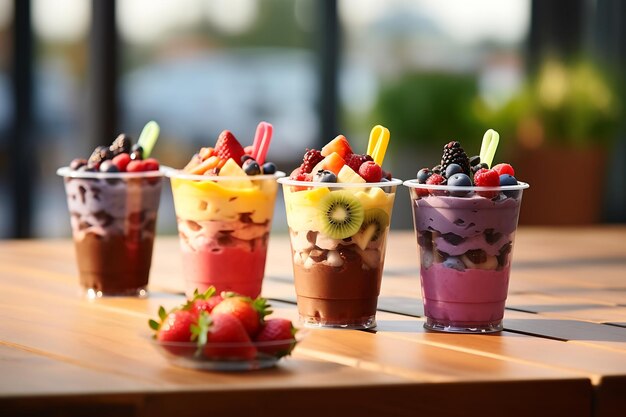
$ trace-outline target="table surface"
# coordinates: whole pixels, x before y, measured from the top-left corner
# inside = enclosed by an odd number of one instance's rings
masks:
[[[241,415],[248,414],[284,416],[354,415],[381,416],[425,415],[626,416],[626,226],[579,228],[520,228],[517,235],[504,332],[494,335],[464,335],[435,333],[424,330],[415,238],[411,232],[391,232],[375,329],[367,331],[341,330],[311,330],[289,358],[282,360],[276,368],[244,373],[206,372],[173,367],[149,345],[147,319],[156,315],[158,305],[172,306],[183,301],[178,243],[176,237],[159,237],[156,242],[149,297],[142,299],[120,297],[91,301],[78,297],[73,247],[70,240],[0,241],[0,414],[155,416],[160,415]],[[271,238],[263,295],[271,299],[276,315],[297,318],[288,237],[277,235]]]

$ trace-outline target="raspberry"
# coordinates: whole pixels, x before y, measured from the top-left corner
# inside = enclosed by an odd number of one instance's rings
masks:
[[[474,183],[476,186],[487,187],[499,187],[499,174],[495,170],[491,169],[481,169],[474,174]]]
[[[484,168],[477,171],[474,175],[474,185],[482,187],[498,187],[500,184],[500,178],[498,174],[495,170],[491,169],[484,169]],[[498,191],[479,191],[478,194],[486,198],[493,198],[498,195]]]
[[[214,149],[215,154],[217,155],[222,163],[224,163],[230,158],[231,158],[240,165],[241,157],[245,154],[243,148],[232,133],[229,131],[225,130],[219,136]]]
[[[365,161],[359,168],[358,172],[360,176],[368,182],[380,182],[382,175],[382,168],[377,164],[373,161]]]
[[[320,151],[316,149],[307,149],[307,150],[303,158],[303,161],[300,168],[303,173],[310,173],[317,164],[325,158],[322,156]]]
[[[512,176],[515,176],[514,170],[512,166],[509,164],[505,163],[501,163],[492,167],[492,169],[496,171],[499,175],[508,174]]]
[[[369,161],[373,161],[372,156],[365,154],[351,154],[346,157],[346,164],[353,170],[358,173],[360,168],[365,162]]]
[[[434,173],[426,180],[426,184],[435,185],[443,184],[445,182],[445,178],[442,175]]]
[[[127,153],[122,153],[115,156],[112,160],[113,164],[115,164],[120,172],[125,172],[129,163],[131,160],[130,155]]]
[[[294,169],[290,175],[290,179],[298,181],[307,181],[307,174],[303,172],[302,171],[301,167],[297,167],[299,168]]]

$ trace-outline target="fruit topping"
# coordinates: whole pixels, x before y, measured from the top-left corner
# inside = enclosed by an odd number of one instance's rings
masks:
[[[341,169],[345,165],[345,161],[338,153],[334,152],[327,156],[321,161],[313,168],[312,172],[316,172],[319,170],[329,170],[337,175]]]
[[[433,173],[429,168],[421,168],[417,173],[417,179],[418,183],[423,184],[424,184]]]
[[[361,165],[367,161],[373,161],[372,157],[370,155],[364,154],[351,154],[346,157],[346,165],[348,165],[353,171],[358,172]]]
[[[432,173],[434,174],[430,175],[426,182],[426,184],[433,185],[438,185],[445,184],[446,180],[442,175],[436,173]]]
[[[115,156],[112,160],[113,164],[115,164],[120,172],[122,172],[126,171],[128,165],[131,160],[130,155],[127,153],[122,153]]]
[[[122,132],[113,142],[109,148],[114,157],[120,154],[130,154],[132,141],[130,137],[123,133]]]
[[[275,174],[277,170],[277,166],[273,163],[271,162],[267,162],[262,165],[262,173],[265,175],[270,175]]]
[[[111,159],[113,155],[108,146],[97,146],[94,150],[88,160],[88,167],[98,169],[101,163],[106,160]]]
[[[114,164],[112,160],[105,160],[100,164],[99,169],[100,172],[106,172],[110,173],[115,172],[119,172],[119,171],[118,167]]]
[[[358,172],[361,177],[367,182],[380,182],[382,175],[382,168],[376,162],[372,161],[367,161],[361,165]]]
[[[344,183],[364,183],[367,181],[363,178],[348,165],[344,165],[341,169],[337,177],[337,182]]]
[[[518,183],[515,177],[509,174],[503,174],[499,176],[499,185],[504,186],[506,186],[517,185]]]
[[[338,135],[337,137],[324,146],[321,150],[321,156],[327,156],[333,153],[337,153],[341,157],[344,159],[349,155],[353,153],[349,143],[347,139],[342,135]]]
[[[474,182],[476,186],[485,187],[496,187],[500,185],[500,181],[498,173],[492,169],[481,169],[474,174]]]
[[[364,210],[363,206],[357,198],[350,192],[343,190],[338,190],[327,194],[319,203],[319,207],[321,230],[324,234],[334,239],[344,239],[353,235],[358,232],[364,219]]]
[[[308,173],[312,172],[313,168],[321,162],[324,158],[320,151],[316,149],[307,149],[307,150],[303,158],[303,161],[300,168],[302,173]]]
[[[448,171],[448,166],[451,164],[455,164],[459,166],[462,172],[469,176],[470,174],[470,166],[469,159],[458,141],[452,141],[447,144],[444,147],[443,153],[441,161],[441,171],[447,175]],[[452,175],[457,172],[455,170]]]
[[[377,242],[380,237],[383,236],[385,230],[389,225],[389,215],[383,210],[379,208],[372,208],[364,211],[364,218],[358,233],[352,236],[352,241],[355,242],[360,249],[365,250],[370,243],[371,242]]]
[[[318,182],[323,182],[332,183],[337,182],[337,177],[333,172],[326,170],[318,170],[313,176],[313,181]]]
[[[515,173],[513,167],[509,164],[505,163],[500,163],[492,167],[499,175],[508,174],[514,177]]]
[[[242,167],[245,173],[250,176],[256,175],[260,175],[261,173],[261,168],[256,160],[252,159],[253,158],[249,158],[243,162]]]
[[[459,165],[455,163],[451,163],[446,167],[445,174],[444,174],[446,178],[451,178],[454,174],[464,173],[463,168]]]
[[[225,129],[219,136],[215,146],[215,153],[221,162],[217,164],[220,168],[225,164],[228,159],[232,159],[235,161],[241,161],[241,157],[245,154],[243,148],[232,133]]]

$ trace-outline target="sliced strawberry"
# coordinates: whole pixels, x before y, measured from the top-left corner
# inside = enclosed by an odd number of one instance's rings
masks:
[[[260,343],[257,349],[261,352],[277,357],[281,357],[289,355],[295,346],[296,341],[294,336],[297,331],[290,320],[279,318],[272,319],[268,319],[255,339],[258,342],[268,342],[266,343]],[[283,342],[281,343],[269,343],[271,342]]]
[[[327,156],[335,152],[344,159],[349,155],[353,153],[349,143],[347,139],[342,135],[338,135],[337,137],[324,146],[321,150],[321,156]]]
[[[226,129],[220,135],[216,143],[214,150],[215,154],[219,157],[221,167],[230,157],[241,166],[241,158],[245,153],[243,148],[232,133]]]

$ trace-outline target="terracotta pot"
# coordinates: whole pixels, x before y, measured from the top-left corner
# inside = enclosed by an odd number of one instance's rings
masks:
[[[515,169],[518,179],[530,183],[530,188],[524,192],[519,223],[529,225],[564,225],[600,223],[606,172],[607,148],[558,148],[542,148],[530,151],[521,149],[510,160]]]

